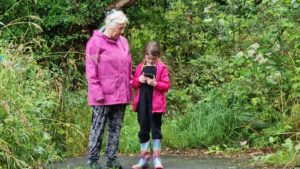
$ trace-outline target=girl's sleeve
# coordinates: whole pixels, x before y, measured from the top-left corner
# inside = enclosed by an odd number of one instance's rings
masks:
[[[89,93],[91,93],[95,100],[99,100],[104,99],[103,91],[102,90],[98,76],[99,57],[100,49],[100,45],[96,43],[94,39],[92,39],[87,43],[86,52],[86,78],[88,83],[88,87]]]
[[[121,38],[121,42],[123,46],[123,43],[126,44],[126,47],[128,51],[127,56],[129,58],[128,73],[129,71],[128,77],[129,75],[128,79],[129,77],[129,86],[131,91],[133,78],[132,71],[132,59],[130,51],[130,46],[129,48],[128,40],[125,38]]]
[[[155,87],[156,90],[163,92],[167,92],[170,88],[171,87],[170,82],[169,75],[167,67],[163,67],[162,70],[161,74],[161,78],[159,80],[158,78],[157,85]]]
[[[129,69],[129,85],[130,99],[131,101],[133,99],[133,95],[131,94],[133,94],[132,87],[133,82],[132,67],[132,58],[130,52],[128,54],[130,58]]]
[[[133,75],[133,80],[132,87],[138,89],[136,88],[140,88],[141,85],[139,81],[138,80],[138,79],[140,75],[141,74],[137,71],[138,69],[141,65],[138,65],[135,70],[134,77]]]

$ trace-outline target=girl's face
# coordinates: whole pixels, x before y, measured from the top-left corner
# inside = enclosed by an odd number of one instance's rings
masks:
[[[149,54],[145,55],[145,57],[146,65],[151,66],[155,66],[158,59],[158,57],[157,56],[153,56]]]

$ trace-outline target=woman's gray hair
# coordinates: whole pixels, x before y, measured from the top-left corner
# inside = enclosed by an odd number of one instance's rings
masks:
[[[113,27],[119,24],[129,23],[128,22],[128,20],[126,16],[121,10],[117,10],[113,9],[114,10],[109,11],[106,17],[104,23],[105,21],[105,26],[106,28]]]

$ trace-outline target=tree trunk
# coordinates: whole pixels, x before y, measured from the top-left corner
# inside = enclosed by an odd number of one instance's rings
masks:
[[[115,9],[120,9],[124,7],[127,7],[131,5],[137,1],[135,0],[116,0],[114,1],[109,4],[107,8],[108,10]]]

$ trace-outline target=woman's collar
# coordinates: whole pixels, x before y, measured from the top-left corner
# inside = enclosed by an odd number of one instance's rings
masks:
[[[117,43],[120,37],[116,39],[108,37],[108,36],[98,30],[98,32],[100,35],[100,36],[104,38],[107,42],[115,44]]]

